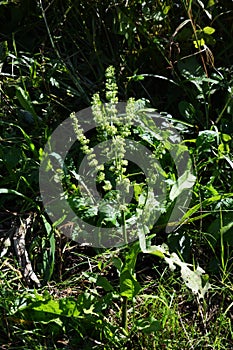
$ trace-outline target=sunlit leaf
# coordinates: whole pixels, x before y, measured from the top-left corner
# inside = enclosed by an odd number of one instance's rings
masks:
[[[169,195],[169,197],[172,201],[180,195],[184,190],[192,188],[194,186],[196,179],[196,177],[189,171],[185,171],[178,179],[176,183],[173,185]]]
[[[124,296],[128,298],[128,299],[132,299],[138,294],[141,289],[141,287],[140,285],[133,275],[127,270],[126,270],[120,274],[120,292],[121,296]]]
[[[195,48],[199,49],[200,47],[205,45],[205,41],[202,37],[200,40],[195,40],[193,41]]]
[[[210,35],[214,33],[215,31],[216,30],[212,27],[206,26],[207,27],[203,28],[203,32],[208,35]]]

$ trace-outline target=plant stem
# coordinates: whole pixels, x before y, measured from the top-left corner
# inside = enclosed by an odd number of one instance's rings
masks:
[[[125,213],[123,209],[121,212],[122,225],[122,229],[124,241],[125,244],[128,244],[127,234],[126,230],[125,219]]]
[[[121,297],[123,298],[122,305],[122,326],[127,332],[128,324],[128,307],[127,309],[128,303],[128,298],[125,296]]]
[[[122,326],[127,332],[128,324],[128,298],[125,296],[123,296],[122,305]],[[122,230],[125,244],[127,244],[127,236],[126,231],[125,218],[125,214],[124,210],[121,211],[122,225]]]

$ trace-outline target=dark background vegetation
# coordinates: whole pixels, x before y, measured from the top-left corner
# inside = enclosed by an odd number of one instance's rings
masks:
[[[0,278],[0,308],[2,312],[0,343],[4,349],[42,349],[49,348],[80,349],[85,348],[112,349],[120,347],[127,349],[173,349],[202,348],[219,349],[232,349],[232,282],[233,208],[232,195],[233,189],[232,168],[233,100],[233,1],[140,0],[132,1],[0,1],[0,111],[1,126],[0,141],[0,188],[10,190],[0,192],[1,232],[8,232],[14,220],[18,221],[33,212],[38,214],[32,233],[27,236],[27,243],[34,269],[38,274],[44,287],[55,297],[74,295],[93,286],[93,277],[89,270],[91,261],[94,271],[98,271],[98,262],[108,258],[91,249],[80,247],[55,233],[56,251],[52,249],[51,237],[43,221],[44,214],[39,192],[38,179],[40,153],[53,130],[74,111],[90,106],[92,95],[98,91],[104,101],[105,70],[111,65],[115,67],[120,101],[125,101],[130,97],[147,99],[150,106],[187,126],[183,132],[191,153],[197,178],[191,207],[204,202],[194,214],[201,218],[185,226],[180,234],[188,238],[188,259],[206,269],[214,286],[203,310],[185,290],[178,276],[173,278],[162,263],[141,255],[138,262],[138,271],[147,269],[149,264],[156,264],[156,271],[149,267],[145,282],[150,284],[147,293],[156,294],[168,302],[173,290],[177,291],[173,309],[156,335],[156,342],[149,333],[140,337],[135,333],[131,341],[111,327],[119,321],[117,300],[107,305],[112,318],[104,331],[96,326],[99,317],[84,321],[94,325],[95,331],[91,336],[75,321],[64,321],[63,327],[49,332],[43,324],[21,318],[12,319],[10,305],[14,305],[14,297],[26,292],[27,286],[22,278],[15,278],[14,269],[19,269],[13,248],[9,252],[9,257],[2,257],[2,274]],[[106,268],[108,279],[117,284],[116,270]],[[159,318],[156,307],[165,318],[161,304],[150,305],[154,314]],[[179,249],[176,239],[170,238],[171,250]],[[71,277],[86,272],[86,276],[72,281]],[[28,198],[22,198],[9,191],[13,190]],[[203,340],[190,334],[193,329]],[[158,232],[158,239],[164,240],[163,232]],[[201,40],[199,47],[194,45],[194,40]],[[215,32],[209,32],[207,27],[214,28]],[[35,330],[34,336],[34,340],[30,328]]]

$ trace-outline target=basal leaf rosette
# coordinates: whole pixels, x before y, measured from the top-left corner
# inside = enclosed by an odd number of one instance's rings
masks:
[[[179,132],[167,117],[162,116],[153,110],[145,107],[145,101],[129,99],[127,103],[118,103],[111,95],[112,101],[105,104],[101,102],[99,96],[95,95],[93,106],[72,115],[55,129],[45,147],[40,167],[40,189],[43,202],[46,211],[53,223],[65,234],[79,243],[104,248],[122,246],[138,239],[138,233],[142,227],[146,234],[152,231],[160,217],[166,217],[164,229],[169,233],[178,226],[181,218],[188,209],[195,180],[192,170],[192,164],[187,147],[183,144]]]

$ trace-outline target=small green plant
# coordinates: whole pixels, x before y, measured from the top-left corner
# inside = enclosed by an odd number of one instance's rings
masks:
[[[126,246],[133,240],[139,240],[124,251],[125,257],[122,261],[115,259],[120,279],[120,294],[122,298],[122,327],[127,331],[128,315],[128,302],[133,300],[142,289],[136,279],[134,271],[138,253],[151,254],[164,259],[169,265],[172,270],[179,266],[183,280],[190,289],[198,296],[198,300],[202,299],[210,285],[206,282],[203,286],[201,277],[205,271],[198,266],[194,271],[190,270],[191,265],[184,262],[174,253],[170,254],[167,245],[151,245],[151,238],[147,235],[153,232],[154,226],[153,222],[155,215],[164,215],[164,228],[168,223],[168,214],[174,210],[175,199],[188,189],[195,178],[188,170],[178,177],[173,162],[177,162],[177,157],[182,158],[186,148],[182,143],[171,144],[169,137],[178,138],[172,128],[170,134],[168,129],[161,132],[158,127],[150,125],[146,114],[147,110],[144,101],[136,101],[129,99],[126,105],[126,113],[119,114],[117,108],[117,88],[113,68],[109,67],[106,72],[106,105],[102,103],[98,94],[94,95],[92,109],[96,125],[96,134],[93,139],[87,138],[76,116],[72,114],[73,125],[78,141],[78,166],[75,168],[74,152],[75,148],[71,151],[71,155],[66,162],[66,169],[63,181],[66,187],[69,202],[75,212],[85,221],[99,227],[99,239],[97,243],[100,247],[107,243],[102,238],[102,229],[115,227],[112,234],[121,237],[118,242]],[[143,154],[149,158],[149,163],[154,172],[149,170],[150,181],[143,174],[143,170],[128,161],[126,157],[127,141],[136,139],[151,150],[151,154]],[[97,179],[98,190],[102,199],[98,202],[92,192],[93,186],[89,188],[87,179],[84,175],[80,175],[77,169],[85,156],[87,160],[88,168],[87,176],[91,174],[91,180]],[[169,196],[162,193],[161,197],[153,197],[150,191],[152,184],[161,187],[164,191],[170,191]],[[129,194],[130,188],[133,188],[133,199],[128,203],[125,196]],[[108,154],[105,163],[101,164],[99,160],[102,153]],[[158,183],[154,171],[159,172],[162,176]],[[100,143],[100,155],[95,152],[97,143]],[[132,221],[137,223],[137,219],[141,224],[130,226]],[[115,237],[108,235],[108,240],[113,242]],[[173,224],[174,226],[182,223],[182,219]],[[163,165],[166,171],[158,164],[157,159]],[[169,156],[168,150],[174,159]],[[74,238],[78,241],[78,235]],[[137,148],[133,151],[137,153]]]

